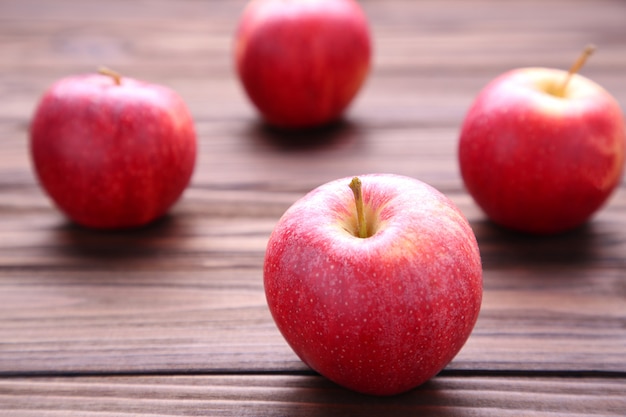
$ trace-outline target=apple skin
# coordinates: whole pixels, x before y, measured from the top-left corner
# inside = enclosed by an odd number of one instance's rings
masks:
[[[563,97],[556,96],[550,90],[564,82],[567,72],[549,68],[522,68],[507,72],[493,80],[480,92],[471,106],[462,125],[458,150],[461,173],[469,193],[492,221],[507,228],[532,234],[547,235],[567,231],[583,224],[602,206],[619,183],[623,174],[626,142],[626,131],[623,115],[618,103],[603,87],[580,75],[574,75]]]
[[[252,0],[243,11],[236,35],[235,58],[238,75],[248,96],[267,122],[279,128],[293,129],[314,127],[327,124],[339,118],[359,91],[367,76],[370,66],[371,44],[368,22],[359,4],[353,0]]]
[[[269,308],[278,328],[295,353],[311,368],[338,384],[355,391],[375,395],[394,395],[411,389],[430,379],[446,366],[461,349],[473,329],[480,310],[482,295],[482,268],[478,246],[473,232],[463,215],[448,198],[433,188],[415,179],[389,174],[370,174],[361,176],[365,209],[371,237],[356,237],[356,210],[349,178],[332,181],[315,189],[293,204],[279,220],[268,242],[264,266],[264,285]]]
[[[196,136],[192,118],[183,100],[170,88],[123,77],[119,86],[109,75],[95,74],[69,76],[57,81],[45,92],[35,111],[30,130],[30,151],[35,171],[41,185],[60,210],[75,222],[86,227],[102,229],[118,229],[142,226],[164,215],[179,198],[189,182],[194,168],[196,156]]]

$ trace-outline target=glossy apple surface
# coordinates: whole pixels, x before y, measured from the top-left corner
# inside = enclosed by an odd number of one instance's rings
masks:
[[[626,137],[623,114],[617,101],[598,84],[580,75],[574,75],[563,93],[556,91],[567,75],[565,71],[543,68],[524,68],[507,72],[490,83],[481,91],[468,111],[461,130],[459,148],[460,168],[466,187],[477,203],[495,223],[518,231],[540,234],[552,234],[572,229],[586,222],[606,201],[621,180],[624,164]]]
[[[268,305],[278,328],[297,355],[310,367],[335,382],[352,390],[375,395],[391,395],[410,390],[434,376],[448,364],[464,345],[477,320],[482,299],[482,267],[476,239],[466,219],[448,198],[433,188],[415,179],[387,174],[370,174],[361,177],[364,209],[369,237],[357,237],[355,199],[349,186],[350,178],[333,181],[317,188],[293,204],[280,219],[269,239],[264,266],[264,283]]]
[[[142,226],[165,214],[178,199],[190,181],[196,159],[196,139],[192,117],[182,99],[173,91],[165,87],[122,77],[119,86],[113,77],[100,74],[89,74],[70,77],[57,81],[46,91],[37,107],[32,121],[30,135],[30,149],[33,163],[39,182],[61,211],[78,224],[94,228],[114,229]]]
[[[236,33],[235,58],[238,75],[248,96],[268,123],[283,128],[305,128],[327,124],[339,118],[359,91],[368,74],[370,65],[371,43],[368,22],[359,4],[354,0],[252,0],[244,10]]]

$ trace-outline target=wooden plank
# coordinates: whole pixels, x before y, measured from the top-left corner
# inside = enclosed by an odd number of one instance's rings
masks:
[[[301,370],[305,368],[287,346],[273,325],[260,290],[253,291],[245,281],[240,289],[227,288],[213,289],[196,274],[164,273],[155,279],[154,273],[116,275],[109,273],[72,274],[64,272],[46,275],[49,284],[3,288],[4,298],[0,368],[4,374],[28,374],[64,372],[88,373],[108,371],[125,372],[155,370],[164,371],[198,369],[207,371],[236,372],[240,369],[263,371]],[[487,291],[481,317],[470,340],[448,369],[484,370],[589,371],[626,372],[624,361],[623,299],[618,297],[564,295],[562,288],[542,293],[517,288],[507,291]],[[228,280],[234,275],[210,271],[202,276]],[[604,276],[605,281],[622,281],[623,276]],[[189,282],[187,275],[195,276],[195,285]],[[88,284],[77,284],[77,280],[92,281]],[[175,287],[168,280],[177,282]]]
[[[193,202],[184,202],[170,218],[142,231],[105,234],[65,225],[60,217],[52,213],[3,217],[0,286],[0,372],[9,373],[130,371],[203,369],[213,371],[305,369],[276,331],[264,301],[261,271],[265,243],[275,221],[272,216],[255,218],[202,215],[202,211],[186,212],[187,206],[197,210]],[[626,331],[623,325],[626,314],[624,295],[623,241],[607,230],[613,223],[603,224],[601,215],[593,225],[554,245],[505,233],[481,223],[479,232],[493,243],[482,250],[486,261],[484,307],[472,338],[450,367],[454,369],[598,370],[626,372]],[[576,262],[566,262],[567,241],[573,252],[581,239],[594,241],[605,250]],[[511,258],[499,260],[501,251]],[[612,240],[618,241],[611,256]],[[595,234],[594,230],[604,231],[607,235]]]
[[[224,376],[155,376],[0,379],[0,414],[14,417],[45,416],[97,416],[101,417],[133,415],[166,416],[184,415],[189,416],[309,416],[377,416],[393,414],[400,416],[534,416],[623,416],[626,411],[626,380],[590,378],[585,380],[554,377],[529,378],[525,377],[438,377],[413,391],[395,397],[379,398],[349,392],[318,376],[244,375]]]

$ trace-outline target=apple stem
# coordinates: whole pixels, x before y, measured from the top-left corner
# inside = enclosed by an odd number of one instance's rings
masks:
[[[564,96],[568,85],[573,75],[577,73],[584,65],[589,57],[592,55],[596,48],[594,45],[587,45],[581,54],[578,58],[570,68],[566,77],[563,83],[558,91],[560,96]]]
[[[364,208],[362,194],[362,183],[358,177],[354,177],[349,185],[352,190],[354,195],[357,214],[357,236],[361,238],[368,238],[367,230],[367,226],[365,217],[364,212]]]
[[[114,81],[115,85],[121,85],[122,76],[117,72],[108,68],[104,67],[101,67],[98,69],[98,73],[104,75],[111,77]]]

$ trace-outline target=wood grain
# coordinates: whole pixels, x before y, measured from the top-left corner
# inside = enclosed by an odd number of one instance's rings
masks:
[[[262,286],[261,267],[265,242],[274,223],[270,220],[252,222],[239,218],[201,219],[182,213],[142,232],[101,234],[66,225],[58,228],[35,226],[57,236],[55,249],[33,239],[20,244],[17,236],[11,239],[13,247],[2,250],[5,268],[1,285],[4,301],[0,307],[1,373],[102,372],[113,369],[123,372],[151,369],[196,369],[218,371],[244,369],[267,370],[304,369],[279,335],[267,311]],[[534,252],[520,255],[518,247],[528,238],[497,240],[498,231],[492,232],[501,251],[512,253],[509,265],[527,264],[524,268],[507,267],[507,263],[493,261],[485,268],[485,294],[481,315],[469,343],[450,366],[454,369],[600,370],[626,372],[624,321],[626,310],[624,299],[624,268],[605,266],[612,258],[596,260],[600,267],[583,269],[578,261],[564,267],[562,249],[548,253],[537,250],[544,259],[533,264]],[[572,235],[571,240],[586,239],[577,235],[591,233],[590,227]],[[544,245],[557,249],[562,245]]]
[[[216,376],[187,376],[39,378],[0,380],[0,400],[9,416],[21,417],[46,415],[63,417],[68,410],[74,410],[84,416],[115,416],[136,415],[150,409],[150,416],[180,416],[184,415],[239,416],[378,416],[391,414],[401,416],[530,416],[622,416],[626,406],[626,379],[591,378],[583,382],[573,378],[473,377],[437,377],[414,391],[390,398],[379,398],[347,392],[320,377],[303,375],[220,375]]]
[[[626,379],[626,183],[622,182],[614,195],[588,225],[562,235],[542,239],[513,233],[492,226],[464,190],[456,160],[457,136],[465,111],[480,88],[496,75],[515,67],[540,65],[567,68],[585,44],[593,41],[599,48],[582,72],[605,87],[626,108],[626,47],[624,25],[626,2],[611,0],[444,1],[370,0],[360,1],[371,21],[376,56],[369,80],[341,123],[306,133],[278,132],[262,124],[236,80],[231,56],[234,30],[245,1],[156,0],[151,2],[57,0],[22,0],[18,2],[0,1],[0,328],[0,416],[59,415],[382,415],[391,412],[403,415],[624,415]],[[419,178],[446,193],[468,217],[480,244],[485,274],[483,309],[470,340],[441,376],[412,393],[391,399],[364,397],[342,390],[309,371],[287,346],[272,321],[264,297],[261,271],[266,241],[276,221],[294,201],[322,182],[368,172],[391,172]],[[167,217],[140,230],[105,233],[73,226],[56,210],[35,181],[28,153],[28,125],[39,96],[54,80],[70,74],[92,71],[103,63],[129,76],[171,86],[183,96],[194,115],[200,146],[197,167],[189,189]]]

